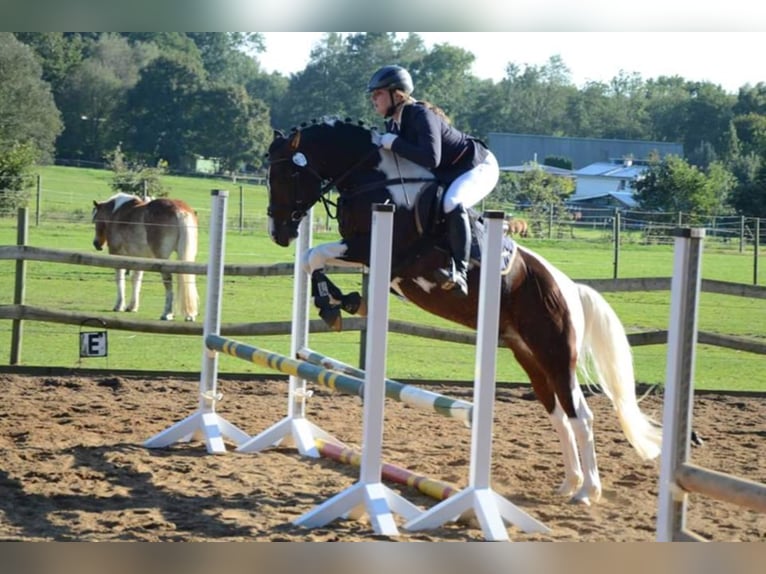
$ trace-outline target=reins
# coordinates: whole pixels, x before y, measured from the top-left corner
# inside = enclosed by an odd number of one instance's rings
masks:
[[[336,220],[337,216],[338,204],[325,196],[334,188],[338,190],[338,186],[379,151],[379,147],[374,147],[364,155],[348,169],[336,178],[332,178],[320,187],[316,201],[321,201],[328,218]],[[352,197],[393,184],[420,183],[428,182],[433,180],[422,178],[400,178],[389,179],[382,182],[378,181],[358,186],[347,192],[347,197]],[[321,183],[326,180],[316,170],[307,163],[303,166],[296,162],[293,155],[289,158],[285,157],[274,160],[270,163],[279,163],[292,160],[298,169],[296,176],[302,171],[308,172]],[[297,212],[293,215],[303,217],[306,212]],[[335,207],[335,214],[331,212],[330,206]],[[409,206],[409,200],[405,192],[405,199]]]

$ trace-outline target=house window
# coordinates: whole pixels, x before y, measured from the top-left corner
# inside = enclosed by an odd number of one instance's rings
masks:
[[[617,189],[619,191],[625,191],[627,187],[627,181],[623,179],[624,180],[620,180]]]

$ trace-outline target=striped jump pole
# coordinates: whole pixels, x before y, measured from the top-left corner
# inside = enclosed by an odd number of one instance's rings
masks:
[[[459,491],[456,487],[448,483],[427,477],[406,469],[387,463],[382,463],[382,477],[390,482],[416,489],[423,494],[439,501],[446,499]],[[361,454],[351,448],[327,442],[321,439],[316,439],[315,443],[320,454],[325,457],[340,463],[359,467],[361,463]]]
[[[359,396],[364,396],[364,381],[352,375],[337,372],[303,360],[297,360],[218,335],[212,334],[205,338],[207,349],[222,353],[313,382],[340,393]],[[447,483],[430,478],[391,464],[382,463],[382,477],[391,482],[416,489],[422,493],[437,500],[443,500],[458,491],[455,487]],[[337,441],[315,438],[315,445],[320,455],[344,464],[348,464],[359,467],[361,463],[361,454]]]
[[[473,412],[473,407],[472,403],[425,390],[412,385],[408,385],[389,379],[385,379],[385,393],[388,398],[413,406],[432,410],[441,415],[451,418],[459,419],[470,426]],[[364,371],[307,348],[298,351],[298,357],[313,364],[321,366],[327,369],[362,379],[366,376]]]
[[[362,396],[364,387],[364,381],[355,377],[326,369],[320,366],[303,360],[295,359],[215,334],[211,334],[206,337],[205,341],[208,349],[227,354],[264,367],[319,384],[323,386],[341,393]]]

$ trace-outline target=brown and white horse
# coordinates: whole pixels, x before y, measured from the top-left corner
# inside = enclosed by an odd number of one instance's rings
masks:
[[[631,348],[619,318],[604,298],[592,288],[576,283],[538,254],[504,237],[507,261],[481,261],[481,253],[474,249],[468,275],[469,295],[466,299],[439,287],[433,272],[450,261],[442,227],[431,223],[441,210],[432,199],[435,178],[429,171],[378,146],[379,134],[356,124],[330,119],[286,134],[276,131],[269,149],[269,232],[274,242],[286,247],[297,237],[298,225],[314,204],[321,201],[330,214],[331,203],[325,193],[331,188],[338,190],[337,217],[341,240],[312,247],[305,255],[302,266],[312,277],[312,295],[322,317],[330,326],[340,325],[340,311],[363,313],[365,307],[358,294],[345,295],[323,274],[326,263],[370,265],[371,203],[395,203],[391,288],[422,309],[470,328],[476,329],[480,268],[481,264],[502,265],[507,271],[502,275],[499,338],[510,349],[529,377],[537,398],[542,402],[559,437],[563,456],[565,477],[559,491],[580,503],[598,502],[602,489],[596,459],[592,414],[581,388],[577,373],[599,386],[612,401],[626,437],[642,459],[655,459],[660,453],[661,429],[640,411],[636,394]],[[477,214],[471,210],[474,240],[483,232]]]
[[[198,241],[198,223],[196,214],[192,208],[182,200],[162,198],[158,199],[145,199],[135,195],[119,193],[102,202],[94,201],[92,220],[95,226],[94,248],[101,251],[106,244],[110,254],[163,259],[169,259],[172,253],[176,251],[179,261],[194,261],[197,255]],[[196,276],[192,274],[179,274],[177,278],[177,308],[186,321],[194,321],[199,311],[199,298],[196,286]],[[132,276],[132,290],[130,302],[125,305],[125,269],[117,269],[116,273],[117,297],[113,311],[138,311],[140,291],[144,272],[136,269]],[[162,272],[162,279],[165,290],[165,307],[160,319],[172,320],[174,316],[174,299],[171,274]]]

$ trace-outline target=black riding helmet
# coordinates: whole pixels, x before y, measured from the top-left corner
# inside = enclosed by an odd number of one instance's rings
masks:
[[[409,95],[413,91],[414,87],[411,76],[407,70],[397,65],[389,65],[381,68],[375,72],[368,83],[367,92],[370,93],[378,89],[393,90],[400,90]]]
[[[407,70],[397,65],[389,65],[381,68],[375,72],[368,83],[367,92],[371,93],[376,90],[380,89],[387,90],[391,96],[391,101],[394,102],[394,91],[400,90],[408,95],[413,91],[414,87],[411,76]],[[392,103],[386,113],[386,118],[393,116],[396,111],[397,106]]]

